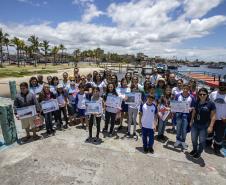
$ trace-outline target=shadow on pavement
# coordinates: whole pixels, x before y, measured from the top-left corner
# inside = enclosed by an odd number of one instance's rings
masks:
[[[174,145],[175,142],[168,140],[166,144],[162,146],[164,147],[162,148],[165,148],[178,153],[182,152],[182,149],[180,148],[175,148]]]
[[[205,162],[201,156],[199,159],[194,159],[191,155],[190,157],[189,152],[185,152],[186,159],[196,164],[200,165],[200,167],[205,167]]]

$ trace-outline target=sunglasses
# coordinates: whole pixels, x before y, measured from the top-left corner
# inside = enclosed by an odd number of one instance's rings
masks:
[[[199,96],[207,96],[207,94],[199,94]]]

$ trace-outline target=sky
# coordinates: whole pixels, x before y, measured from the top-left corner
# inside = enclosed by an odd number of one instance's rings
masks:
[[[25,40],[31,35],[36,35],[40,41],[47,40],[53,45],[64,44],[69,53],[78,48],[81,50],[92,49],[99,47],[105,50],[105,52],[116,52],[120,54],[135,54],[141,52],[151,57],[156,56],[171,58],[177,57],[177,58],[194,60],[197,59],[209,61],[226,61],[226,0],[0,0],[1,11],[0,12],[0,28],[5,32],[9,33],[11,39],[15,36]]]

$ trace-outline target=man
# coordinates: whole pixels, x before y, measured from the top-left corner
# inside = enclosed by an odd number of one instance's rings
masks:
[[[39,86],[40,85],[44,85],[43,76],[44,75],[38,75],[37,78]]]
[[[158,80],[158,79],[162,77],[160,74],[158,74],[157,68],[153,68],[152,74],[150,78],[150,82],[152,85],[156,85],[156,83]]]
[[[39,112],[40,112],[40,107],[37,100],[35,95],[29,92],[28,85],[28,83],[24,82],[20,84],[20,90],[21,92],[17,94],[15,99],[14,102],[14,112],[17,118],[19,119],[18,115],[17,114],[17,108],[20,108],[35,105],[36,107],[36,111]],[[29,117],[31,118],[26,118],[21,120],[22,128],[23,130],[24,128],[26,132],[26,136],[25,141],[27,141],[29,140],[31,136],[30,135],[30,129],[33,133],[33,139],[36,140],[40,138],[36,133],[36,129],[34,123],[34,117]]]
[[[216,119],[213,130],[213,133],[209,134],[207,138],[207,146],[210,146],[210,148],[212,144],[212,140],[214,140],[213,146],[216,155],[221,155],[220,150],[222,147],[222,145],[224,134],[226,127],[226,82],[222,82],[219,82],[219,90],[212,92],[209,97],[212,102],[214,102],[214,103],[216,107]]]
[[[176,77],[174,73],[170,73],[169,76],[169,78],[167,84],[168,85],[172,88],[171,89],[177,86],[177,82]]]

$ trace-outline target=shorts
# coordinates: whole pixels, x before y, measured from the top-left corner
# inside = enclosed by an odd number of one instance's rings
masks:
[[[81,117],[85,117],[86,116],[85,113],[86,110],[84,109],[78,109],[78,117],[80,118]]]
[[[122,100],[121,111],[122,112],[128,112],[128,104],[125,104],[124,100],[123,102]]]
[[[23,129],[31,129],[35,128],[34,119],[34,117],[29,117],[31,118],[26,118],[21,120],[22,128]]]

